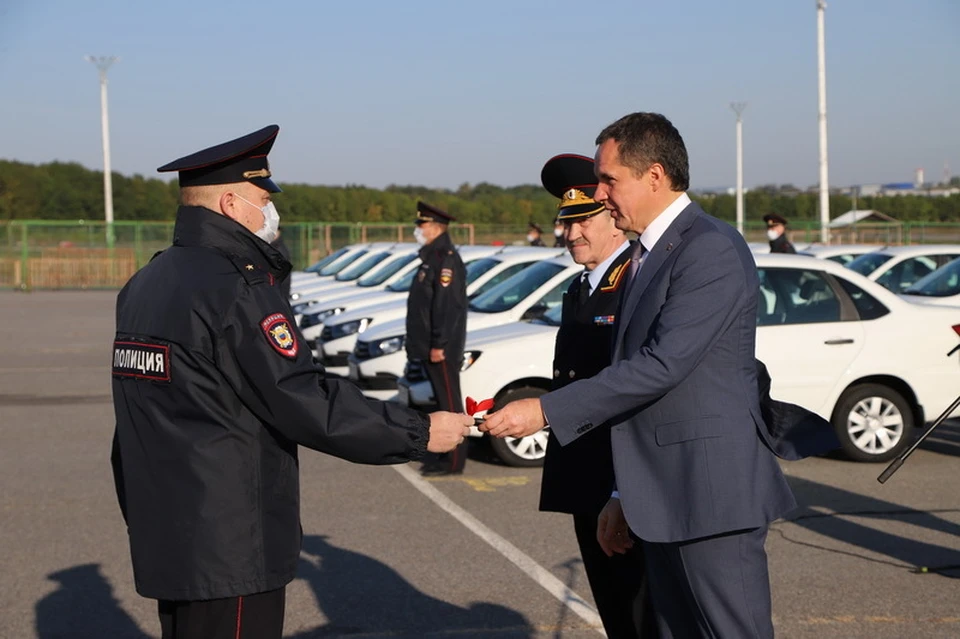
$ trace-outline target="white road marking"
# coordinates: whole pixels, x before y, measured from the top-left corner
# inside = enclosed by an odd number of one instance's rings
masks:
[[[594,627],[601,635],[605,636],[601,620],[596,610],[580,596],[552,574],[515,546],[492,530],[471,514],[459,506],[440,491],[422,478],[406,464],[391,467],[429,499],[468,529],[491,546],[587,623]]]

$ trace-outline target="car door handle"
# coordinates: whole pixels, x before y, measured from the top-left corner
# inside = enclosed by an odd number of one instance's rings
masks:
[[[829,339],[824,342],[824,344],[829,345],[834,345],[853,344],[855,339],[849,338],[835,338],[833,339]]]

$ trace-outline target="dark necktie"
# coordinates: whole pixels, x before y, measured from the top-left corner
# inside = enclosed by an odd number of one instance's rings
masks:
[[[591,288],[588,275],[587,274],[583,274],[580,281],[577,298],[577,309],[582,308],[586,303],[589,297]]]
[[[627,274],[627,282],[628,286],[632,283],[635,277],[646,250],[642,243],[638,240],[631,250],[630,262]]]

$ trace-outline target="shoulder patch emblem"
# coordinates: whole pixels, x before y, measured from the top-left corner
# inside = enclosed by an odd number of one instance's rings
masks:
[[[170,345],[137,341],[126,341],[116,340],[114,346],[112,368],[112,375],[119,377],[125,377],[163,382],[171,382],[170,359]]]
[[[610,274],[607,279],[607,283],[599,289],[603,292],[609,292],[617,290],[624,276],[628,269],[627,268],[629,264],[629,259],[615,268]]]
[[[271,346],[280,354],[291,359],[296,357],[299,349],[295,333],[291,330],[290,323],[286,316],[280,313],[276,313],[268,316],[261,321],[260,325],[263,332]]]
[[[439,279],[441,286],[446,287],[452,282],[453,277],[453,273],[452,269],[448,268],[443,268],[440,273]]]

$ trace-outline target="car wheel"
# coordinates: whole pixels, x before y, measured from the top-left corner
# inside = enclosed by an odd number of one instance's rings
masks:
[[[535,467],[543,464],[548,438],[549,429],[545,428],[535,434],[521,438],[489,438],[490,445],[494,453],[507,465],[517,467]],[[523,399],[539,397],[547,391],[532,387],[525,387],[506,392],[496,400],[494,411],[513,401]]]
[[[865,384],[848,389],[841,397],[833,414],[833,425],[845,454],[852,460],[866,462],[884,462],[895,458],[909,445],[914,422],[911,406],[899,393],[888,387],[877,384]]]

